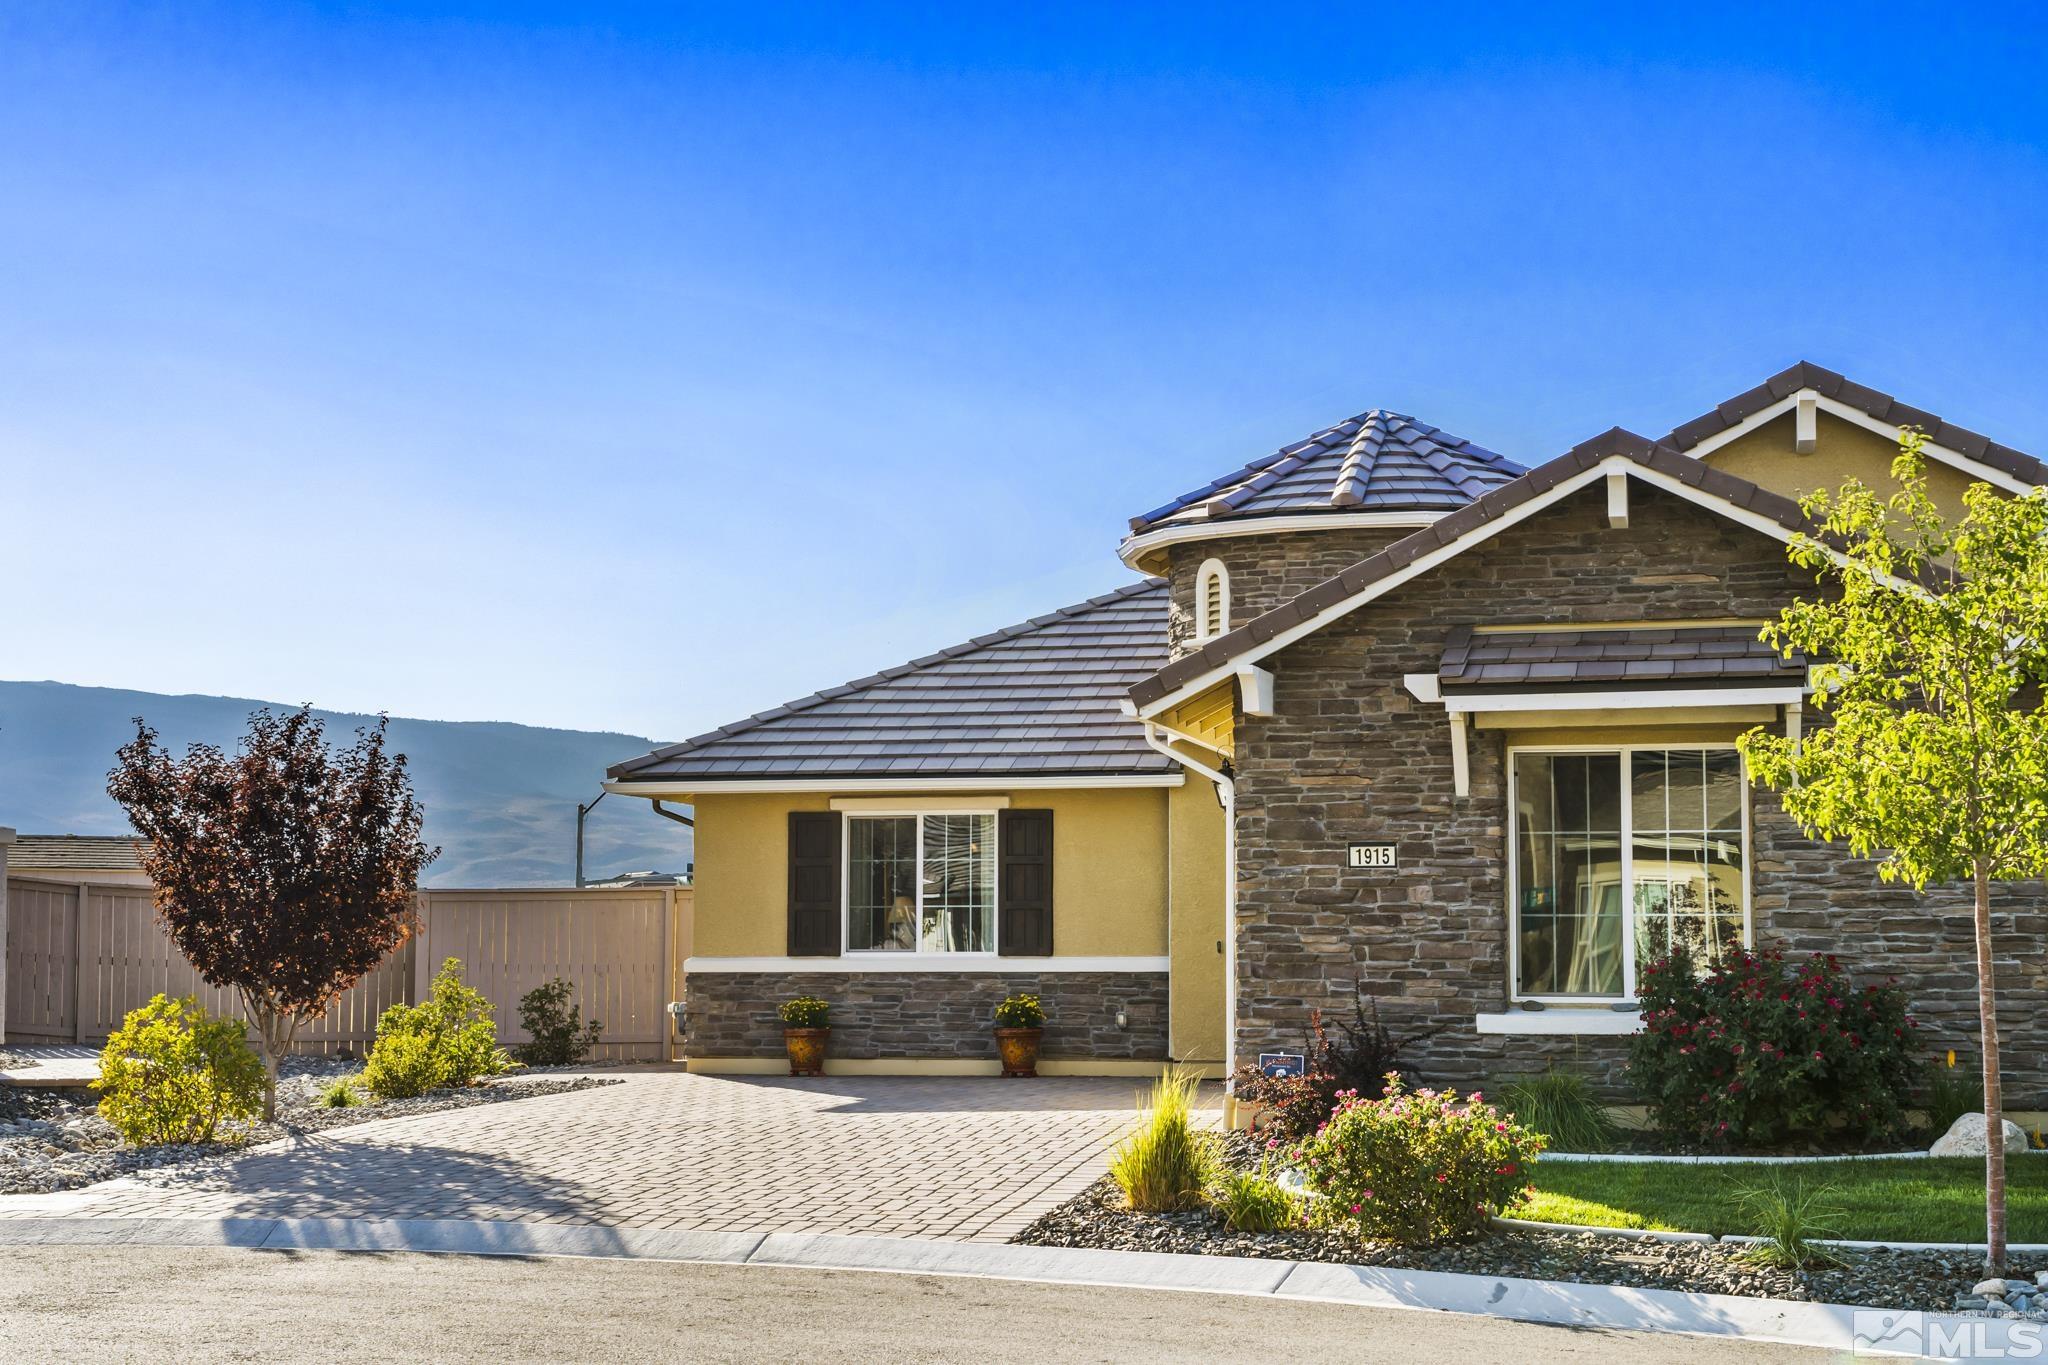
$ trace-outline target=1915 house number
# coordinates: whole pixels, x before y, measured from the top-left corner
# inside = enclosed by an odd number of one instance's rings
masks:
[[[1394,869],[1398,867],[1396,845],[1389,843],[1372,844],[1349,844],[1349,867],[1363,869]]]

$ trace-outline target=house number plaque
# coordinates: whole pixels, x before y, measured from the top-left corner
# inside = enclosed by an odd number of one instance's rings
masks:
[[[1398,867],[1398,859],[1395,845],[1391,843],[1362,843],[1348,845],[1349,867],[1359,869],[1394,869]]]

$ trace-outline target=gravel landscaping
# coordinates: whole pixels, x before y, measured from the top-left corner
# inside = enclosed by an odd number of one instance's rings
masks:
[[[1760,1267],[1743,1260],[1739,1244],[1655,1242],[1593,1233],[1501,1230],[1473,1242],[1421,1249],[1366,1241],[1341,1231],[1306,1229],[1267,1234],[1234,1233],[1207,1211],[1155,1214],[1133,1212],[1121,1207],[1121,1195],[1106,1176],[1084,1192],[1045,1214],[1013,1240],[1020,1244],[1267,1258],[1404,1268],[1931,1311],[1955,1311],[1958,1298],[1982,1278],[1982,1253],[1842,1249],[1840,1266],[1793,1272]],[[2048,1255],[2012,1255],[2007,1273],[2029,1280],[2048,1267]],[[1247,1152],[1233,1139],[1233,1156],[1243,1161]]]
[[[471,1089],[437,1091],[415,1099],[376,1101],[364,1094],[364,1103],[343,1109],[318,1106],[319,1095],[336,1079],[360,1071],[360,1063],[331,1057],[288,1058],[280,1077],[277,1122],[235,1125],[228,1141],[143,1148],[125,1148],[114,1128],[97,1115],[97,1096],[91,1090],[0,1087],[0,1195],[51,1192],[77,1188],[121,1176],[237,1155],[253,1146],[286,1137],[379,1120],[562,1093],[621,1083],[615,1078],[574,1075],[526,1076],[519,1072]]]

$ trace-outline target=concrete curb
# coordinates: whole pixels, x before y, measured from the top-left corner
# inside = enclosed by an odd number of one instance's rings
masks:
[[[731,1233],[489,1221],[316,1219],[32,1219],[0,1220],[0,1247],[133,1245],[476,1255],[592,1257],[984,1278],[1122,1288],[1202,1292],[1480,1315],[1554,1325],[1753,1339],[1842,1351],[1855,1349],[1859,1312],[1872,1332],[1900,1315],[1844,1306],[1431,1271],[1264,1259],[790,1233]],[[1909,1315],[1918,1331],[1971,1342],[1978,1350],[2002,1347],[2013,1327],[2038,1326],[1949,1314]]]

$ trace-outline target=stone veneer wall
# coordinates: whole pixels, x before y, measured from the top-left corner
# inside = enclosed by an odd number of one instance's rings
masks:
[[[844,1059],[995,1059],[992,1010],[1007,995],[1020,992],[1039,994],[1048,1015],[1041,1056],[1050,1059],[1166,1059],[1168,1055],[1168,975],[1164,972],[1015,972],[991,973],[900,972],[775,972],[767,973],[698,973],[687,979],[686,1054],[704,1057],[780,1057],[784,1052],[778,1008],[786,1000],[809,993],[831,1003],[833,1025],[828,1057]],[[1127,1013],[1128,1025],[1119,1029],[1114,1018],[1120,1006]]]
[[[1479,1036],[1472,1017],[1507,1007],[1505,741],[1498,733],[1473,733],[1469,798],[1454,797],[1448,723],[1441,707],[1416,702],[1401,685],[1404,672],[1433,672],[1452,626],[1767,616],[1813,582],[1790,569],[1777,542],[1635,482],[1629,528],[1610,528],[1598,486],[1523,523],[1273,657],[1278,715],[1237,719],[1238,1055],[1300,1046],[1309,1007],[1348,1013],[1357,982],[1397,1034],[1437,1022],[1450,1026],[1414,1058],[1426,1079],[1466,1086],[1541,1069],[1551,1061],[1588,1070],[1609,1096],[1625,1099],[1625,1039]],[[1908,989],[1929,1054],[1951,1045],[1974,1056],[1975,993],[1969,888],[1945,888],[1925,896],[1879,882],[1872,864],[1802,838],[1769,792],[1752,793],[1752,917],[1756,936],[1802,951],[1833,951],[1867,979],[1896,975]],[[2048,1106],[2048,956],[2034,950],[2048,924],[2039,884],[2000,889],[1994,902],[2008,1103],[2016,1108]],[[1355,871],[1341,865],[1348,842],[1397,843],[1399,871]],[[1312,537],[1272,541],[1273,554],[1312,558]]]
[[[1169,546],[1169,646],[1173,658],[1185,653],[1193,641],[1196,588],[1200,566],[1212,557],[1222,562],[1230,578],[1230,627],[1236,627],[1346,569],[1415,529],[1383,527],[1224,537]]]

